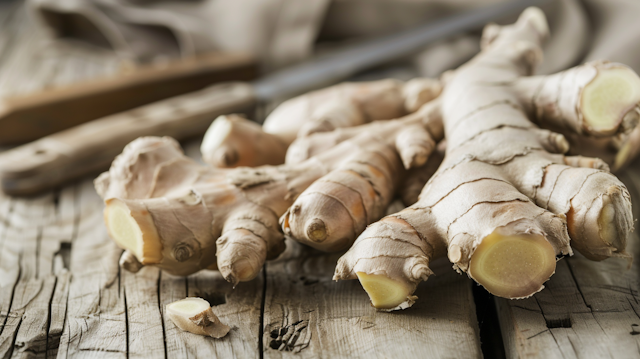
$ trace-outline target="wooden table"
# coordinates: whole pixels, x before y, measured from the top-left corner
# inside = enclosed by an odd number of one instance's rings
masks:
[[[103,204],[93,189],[91,177],[80,182],[32,199],[0,197],[0,358],[19,357],[123,357],[173,358],[190,357],[264,357],[463,358],[486,357],[538,357],[543,358],[640,357],[639,268],[637,262],[627,271],[625,261],[614,259],[599,263],[591,262],[579,255],[560,261],[556,272],[544,291],[526,300],[510,301],[492,297],[467,278],[454,272],[447,260],[433,262],[435,275],[417,289],[418,302],[408,310],[391,313],[375,312],[357,281],[335,283],[330,279],[339,254],[327,255],[290,243],[283,257],[267,264],[259,278],[232,288],[217,272],[205,271],[185,278],[172,276],[149,266],[136,274],[120,270],[117,263],[121,252],[108,237],[102,219]],[[86,78],[118,72],[120,61],[109,52],[77,45],[43,44],[41,35],[21,7],[0,10],[0,97],[59,85]],[[233,327],[228,337],[217,340],[179,331],[164,313],[164,305],[187,296],[207,298],[222,321]],[[634,196],[635,209],[640,208],[640,169],[632,169],[620,175]],[[637,255],[640,250],[636,233],[630,241],[630,251]],[[197,143],[188,144],[186,152],[197,158]]]

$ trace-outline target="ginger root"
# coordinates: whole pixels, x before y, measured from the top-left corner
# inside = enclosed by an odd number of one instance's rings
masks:
[[[125,269],[138,270],[144,265],[154,265],[173,274],[187,275],[203,269],[219,269],[225,278],[235,284],[253,279],[260,271],[266,259],[274,258],[284,250],[284,238],[279,225],[280,216],[287,235],[304,231],[306,241],[318,248],[331,251],[347,248],[367,224],[382,217],[391,201],[404,173],[403,162],[408,166],[421,165],[443,135],[442,126],[435,106],[428,103],[420,110],[400,121],[385,121],[369,124],[372,130],[356,132],[331,149],[321,152],[297,164],[251,168],[220,169],[200,165],[184,155],[175,141],[169,138],[146,137],[135,140],[114,161],[109,171],[101,175],[95,182],[96,189],[105,202],[105,220],[110,236],[126,251],[121,261]],[[406,132],[406,123],[419,133],[421,141],[399,142],[395,139]],[[319,213],[308,212],[312,208],[319,208]],[[402,152],[404,161],[396,154]]]
[[[202,143],[201,150],[204,161],[219,168],[229,168],[243,166],[277,165],[284,163],[286,149],[296,138],[308,136],[313,133],[331,131],[338,128],[355,126],[379,120],[385,120],[397,118],[417,110],[424,104],[437,97],[442,89],[438,80],[417,78],[404,83],[397,80],[385,80],[356,83],[345,83],[309,93],[286,101],[276,108],[266,119],[263,127],[237,116],[220,116],[212,123]]]
[[[445,254],[458,271],[464,272],[495,295],[508,298],[521,298],[530,296],[543,288],[543,283],[555,272],[556,258],[572,254],[572,247],[590,259],[600,260],[613,256],[625,256],[626,239],[633,227],[630,196],[624,185],[608,171],[608,166],[600,159],[563,155],[570,149],[567,140],[560,134],[537,128],[531,120],[547,126],[563,127],[564,131],[596,137],[610,138],[632,131],[637,122],[637,111],[640,98],[640,78],[624,65],[600,62],[586,64],[551,76],[529,77],[541,57],[541,43],[549,35],[545,17],[538,8],[529,8],[510,26],[487,25],[483,34],[482,51],[474,59],[446,76],[443,92],[437,101],[445,129],[447,148],[442,164],[423,189],[418,202],[367,227],[338,263],[334,279],[359,279],[375,307],[384,310],[408,308],[416,298],[412,295],[418,283],[430,277],[429,261]]]
[[[95,182],[98,193],[105,201],[105,222],[110,235],[126,252],[122,259],[123,267],[137,270],[143,265],[155,265],[175,275],[187,275],[203,269],[219,269],[228,281],[235,283],[252,279],[258,274],[267,258],[274,258],[284,250],[283,238],[278,225],[278,217],[291,205],[292,199],[310,183],[324,174],[325,167],[302,164],[298,171],[286,169],[258,170],[240,168],[231,170],[218,169],[202,166],[184,155],[177,142],[170,138],[144,137],[131,142],[116,159],[108,172],[103,173]]]
[[[520,298],[535,294],[555,271],[556,258],[572,254],[572,247],[593,260],[625,255],[626,239],[633,226],[630,197],[624,185],[608,171],[607,164],[596,158],[565,155],[571,146],[564,135],[537,126],[556,128],[568,134],[611,141],[635,133],[640,95],[640,78],[624,65],[601,62],[589,63],[554,75],[534,77],[530,75],[541,58],[541,44],[549,33],[542,11],[531,7],[511,26],[488,25],[483,35],[481,54],[442,78],[443,93],[436,99],[428,91],[430,80],[420,79],[401,86],[396,82],[380,82],[375,86],[396,88],[388,98],[364,85],[348,84],[340,91],[319,92],[287,102],[272,115],[285,121],[285,114],[300,114],[306,125],[276,126],[283,132],[270,134],[282,140],[286,148],[295,136],[303,135],[287,149],[286,165],[225,169],[202,166],[183,155],[176,142],[167,138],[141,138],[131,143],[112,165],[111,169],[96,180],[96,188],[106,203],[105,220],[111,236],[126,252],[122,259],[123,267],[137,271],[142,265],[154,265],[175,274],[186,275],[205,268],[217,269],[232,283],[254,279],[267,259],[276,257],[284,248],[282,231],[291,238],[327,252],[351,248],[339,261],[333,279],[359,279],[375,307],[384,310],[408,308],[415,300],[415,287],[432,274],[428,262],[445,254],[459,272],[465,272],[497,297]],[[260,159],[260,150],[240,148],[231,142],[241,138],[263,138],[265,144],[276,138],[262,135],[257,126],[244,126],[243,119],[227,116],[214,124],[213,145],[206,147],[229,164],[256,164],[243,158],[244,154]],[[415,204],[380,220],[395,194],[402,193],[408,203],[416,201],[416,189],[431,175]],[[403,116],[394,120],[371,122],[375,106],[384,104],[397,110],[381,111],[385,118]],[[358,91],[373,91],[375,102],[356,102]],[[445,158],[431,155],[446,133]]]
[[[230,327],[220,322],[218,318],[213,312],[209,302],[201,298],[195,298],[187,298],[171,303],[166,306],[166,312],[168,316],[176,326],[183,330],[195,334],[209,336],[215,338],[221,338],[227,335],[230,330]]]

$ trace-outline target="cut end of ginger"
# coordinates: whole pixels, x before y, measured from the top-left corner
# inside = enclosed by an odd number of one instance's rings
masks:
[[[105,210],[105,216],[110,235],[116,242],[119,246],[129,251],[139,258],[142,256],[142,233],[140,228],[131,214],[129,208],[120,201],[114,200],[116,201],[110,201]]]
[[[636,75],[634,71],[626,67],[614,67],[599,70],[595,78],[584,88],[581,101],[582,111],[585,121],[592,130],[605,134],[611,134],[615,132],[625,115],[630,111],[634,111],[635,106],[640,102],[640,78]]]
[[[469,275],[494,295],[507,298],[522,298],[530,296],[542,289],[543,285],[555,271],[556,263],[554,247],[541,235],[526,235],[506,236],[495,232],[485,237],[472,256],[470,262]]]
[[[373,307],[380,309],[393,309],[400,306],[409,299],[412,292],[411,286],[407,284],[390,278],[384,275],[369,274],[362,272],[356,272],[357,276],[362,286],[369,296]]]
[[[257,276],[260,271],[260,267],[255,268],[254,262],[248,259],[243,258],[236,261],[228,268],[223,268],[222,273],[227,281],[231,282],[235,286],[240,282],[244,282],[249,281],[253,279]]]
[[[600,238],[608,245],[610,245],[617,241],[618,236],[619,237],[617,228],[616,223],[616,213],[615,208],[611,200],[609,195],[605,195],[602,199],[602,209],[598,218],[598,222],[599,232]]]
[[[222,338],[228,334],[230,327],[222,323],[213,312],[209,302],[201,298],[186,298],[181,300],[171,303],[166,306],[166,311],[169,317],[176,326],[185,331],[195,334],[209,336],[216,338]]]
[[[201,146],[201,153],[206,154],[210,154],[215,153],[217,149],[221,146],[230,134],[232,129],[232,125],[230,121],[227,116],[220,116],[214,120],[212,124],[206,132],[203,138]]]
[[[320,242],[324,241],[327,237],[327,230],[324,222],[321,219],[317,218],[311,221],[307,224],[307,228],[306,233],[309,239],[315,242]]]
[[[129,207],[126,203],[121,200],[115,199],[107,200],[105,211],[105,220],[109,234],[119,246],[133,254],[142,265],[157,263],[161,261],[162,257],[162,246],[154,224],[150,214],[145,210],[139,210]]]

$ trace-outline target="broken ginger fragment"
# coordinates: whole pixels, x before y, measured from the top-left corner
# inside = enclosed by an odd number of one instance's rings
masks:
[[[190,297],[171,303],[166,306],[166,312],[175,325],[181,329],[195,334],[209,336],[217,339],[226,336],[230,330],[230,327],[220,322],[218,318],[213,312],[209,302],[201,298]]]

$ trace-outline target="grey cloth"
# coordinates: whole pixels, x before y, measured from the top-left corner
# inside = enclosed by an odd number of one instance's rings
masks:
[[[79,38],[97,45],[111,47],[121,55],[139,61],[154,61],[212,51],[243,51],[255,55],[267,69],[276,68],[304,59],[312,54],[314,42],[318,35],[330,40],[380,35],[416,25],[476,7],[509,0],[28,0],[29,8],[38,15],[54,36]],[[552,35],[545,48],[545,59],[537,72],[543,74],[555,72],[587,60],[605,59],[626,63],[640,73],[640,47],[636,46],[640,38],[640,24],[637,20],[640,9],[640,0],[558,0],[548,2],[542,7],[548,17]],[[415,59],[424,76],[436,76],[445,70],[459,65],[479,50],[477,35],[464,35],[429,46]]]
[[[120,56],[141,62],[161,61],[167,58],[185,57],[212,51],[241,51],[255,55],[268,67],[277,67],[308,57],[312,50],[312,46],[329,0],[120,0],[28,0],[29,9],[37,15],[53,36],[77,38],[100,46],[112,47]]]

